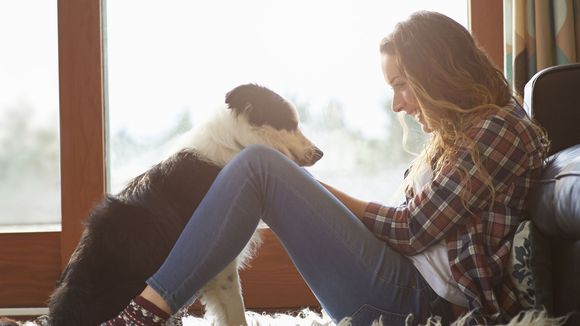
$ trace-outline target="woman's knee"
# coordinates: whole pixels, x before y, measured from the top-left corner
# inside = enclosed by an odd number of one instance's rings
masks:
[[[283,154],[276,150],[266,145],[260,144],[253,144],[246,147],[237,155],[237,159],[253,162],[266,162],[273,161],[284,160]]]

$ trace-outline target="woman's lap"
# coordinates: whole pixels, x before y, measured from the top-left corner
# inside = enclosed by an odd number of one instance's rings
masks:
[[[340,202],[306,172],[278,153],[262,146],[253,146],[241,152],[220,174],[188,224],[178,243],[161,270],[150,280],[166,299],[184,305],[184,296],[193,294],[236,256],[249,240],[261,217],[278,237],[301,274],[326,311],[336,320],[350,316],[354,317],[353,324],[362,326],[381,315],[391,323],[404,321],[410,312],[421,319],[429,315],[430,303],[436,296],[409,260],[377,238]]]

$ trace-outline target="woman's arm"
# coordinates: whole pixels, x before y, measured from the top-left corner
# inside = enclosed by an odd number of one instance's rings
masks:
[[[481,173],[476,169],[468,151],[458,150],[454,160],[445,165],[429,184],[424,187],[404,204],[397,207],[390,207],[375,203],[369,204],[362,219],[363,223],[378,237],[386,241],[398,251],[407,255],[415,255],[437,242],[448,237],[455,228],[473,219],[482,219],[482,212],[486,212],[486,225],[490,228],[485,235],[496,234],[499,242],[508,234],[515,220],[508,219],[500,208],[498,215],[492,210],[492,195]],[[482,121],[470,131],[481,155],[483,167],[491,176],[494,185],[505,185],[504,190],[519,182],[527,182],[520,179],[529,168],[529,151],[525,148],[521,137],[516,134],[517,130],[506,120],[500,117],[492,117]],[[500,198],[514,200],[507,190]],[[494,205],[505,205],[502,201]]]
[[[318,181],[330,192],[340,201],[355,215],[361,220],[364,215],[365,211],[369,203],[365,201],[355,198],[337,189],[321,181]]]

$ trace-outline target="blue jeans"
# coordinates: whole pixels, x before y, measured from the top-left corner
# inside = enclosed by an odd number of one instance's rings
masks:
[[[263,146],[255,145],[244,149],[222,170],[186,226],[170,254],[158,272],[146,282],[166,300],[174,312],[194,299],[197,292],[239,254],[253,234],[261,218],[278,237],[302,276],[323,307],[335,322],[350,316],[354,325],[370,325],[371,321],[382,316],[385,325],[403,324],[408,314],[414,314],[414,322],[424,321],[432,313],[446,316],[450,305],[436,295],[409,260],[374,236],[355,215],[304,170],[278,152]]]

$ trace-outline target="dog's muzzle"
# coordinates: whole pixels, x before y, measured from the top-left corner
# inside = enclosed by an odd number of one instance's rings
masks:
[[[310,166],[314,164],[323,157],[324,153],[319,148],[315,147],[313,147],[306,157],[306,161],[304,165],[306,166]]]
[[[314,153],[312,158],[313,160],[313,162],[315,162],[322,158],[324,154],[321,150],[315,147],[314,149]]]

